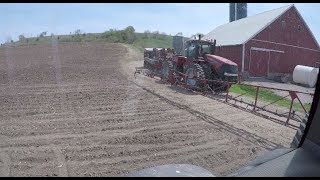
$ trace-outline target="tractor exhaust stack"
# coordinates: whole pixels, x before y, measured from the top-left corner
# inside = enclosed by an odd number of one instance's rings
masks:
[[[216,44],[216,39],[214,39],[212,50],[212,54],[215,54]]]

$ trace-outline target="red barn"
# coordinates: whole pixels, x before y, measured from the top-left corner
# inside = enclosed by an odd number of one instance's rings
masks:
[[[291,5],[265,12],[252,16],[231,22],[220,26],[204,36],[204,39],[216,39],[217,43],[216,54],[231,60],[237,63],[240,71],[252,77],[272,76],[277,74],[292,73],[296,65],[303,65],[317,67],[320,62],[320,52],[319,45],[309,28],[294,5]]]

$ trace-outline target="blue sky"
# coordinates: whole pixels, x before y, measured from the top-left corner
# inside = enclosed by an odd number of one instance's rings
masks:
[[[201,3],[197,4],[181,3],[135,3],[131,4],[127,3],[87,4],[83,3],[79,4],[61,4],[57,3],[53,4],[47,3],[42,4],[20,3],[18,4],[0,4],[0,43],[5,42],[9,37],[16,41],[21,33],[27,37],[39,35],[42,31],[48,31],[48,34],[68,34],[78,29],[86,33],[103,32],[111,28],[122,29],[130,25],[134,26],[137,32],[142,32],[146,30],[163,32],[174,35],[181,31],[187,37],[198,32],[206,34],[218,26],[229,22],[229,3],[213,3],[209,4]],[[320,3],[295,3],[295,5],[303,17],[316,38],[320,43],[320,17],[318,14],[320,7]],[[248,16],[287,5],[288,3],[248,3]]]

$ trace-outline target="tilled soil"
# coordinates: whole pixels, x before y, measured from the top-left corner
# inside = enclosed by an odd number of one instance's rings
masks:
[[[57,44],[53,42],[51,45],[38,45],[0,48],[0,176],[124,176],[129,172],[158,165],[174,163],[186,163],[200,166],[207,169],[217,175],[227,175],[268,149],[276,148],[276,146],[288,146],[291,137],[287,137],[280,140],[267,140],[247,130],[242,129],[223,122],[213,115],[200,112],[201,104],[196,108],[178,102],[173,96],[166,96],[151,89],[142,82],[134,80],[131,66],[127,65],[134,60],[139,60],[139,55],[129,48],[120,44],[94,43],[73,43]],[[288,129],[286,136],[292,136],[295,132]],[[166,85],[158,84],[164,88],[168,89]],[[233,108],[227,113],[232,114]],[[181,95],[188,97],[187,93]]]

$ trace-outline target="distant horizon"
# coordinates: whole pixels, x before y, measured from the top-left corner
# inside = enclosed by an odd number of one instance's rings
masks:
[[[215,28],[223,24],[229,23],[229,3],[201,3],[197,4],[185,3],[142,3],[137,4],[133,3],[102,3],[104,4],[94,3],[87,4],[81,3],[53,3],[55,4],[47,3],[40,4],[34,3],[23,3],[9,4],[5,4],[0,4],[0,20],[2,28],[0,30],[0,43],[4,43],[10,38],[15,41],[18,41],[18,36],[22,34],[27,38],[37,37],[42,32],[47,31],[48,36],[52,33],[58,35],[69,35],[78,29],[85,33],[102,33],[110,29],[116,29],[120,30],[130,25],[134,27],[137,33],[142,33],[146,30],[164,32],[169,35],[173,36],[182,31],[183,37],[189,37],[194,34],[198,33],[207,34]],[[320,18],[318,15],[319,3],[295,3],[294,4],[303,17],[318,42],[320,39]],[[250,16],[270,10],[285,6],[293,3],[248,3],[248,16]]]
[[[80,34],[101,34],[105,32],[105,31],[103,32],[97,32],[91,33],[92,32],[85,33],[87,32],[83,32]],[[74,31],[73,34],[54,34],[54,36],[69,36],[74,35]],[[26,38],[38,38],[40,34],[39,32],[39,35],[30,37],[24,36]],[[44,36],[42,37],[50,37],[51,35],[50,33]],[[177,35],[167,34],[165,35],[170,36],[175,36]],[[136,32],[134,33],[138,33],[142,34],[146,32]],[[18,39],[16,40],[14,40],[14,42],[18,42],[20,40]],[[4,42],[1,44],[5,44],[8,42]],[[152,33],[154,33],[154,31],[149,32]],[[183,37],[185,37],[184,34]],[[121,30],[123,29],[118,29]]]

